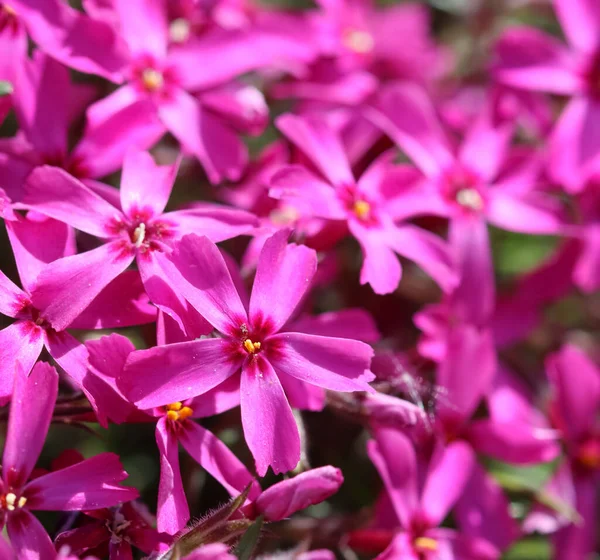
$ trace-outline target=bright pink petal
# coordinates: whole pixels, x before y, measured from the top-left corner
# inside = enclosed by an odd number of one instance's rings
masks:
[[[118,485],[128,476],[123,469],[118,456],[112,453],[102,453],[91,458],[75,464],[66,468],[43,475],[30,482],[25,488],[25,492],[28,498],[28,507],[35,510],[57,510],[66,511],[99,509],[116,505],[137,498],[138,494],[137,490]]]
[[[32,212],[27,218],[19,220],[5,222],[9,238],[23,287],[30,292],[34,289],[37,278],[46,265],[57,259],[75,254],[76,252],[74,232],[69,226],[56,220],[43,217],[39,219],[30,219]]]
[[[280,131],[308,157],[335,187],[354,184],[354,179],[342,142],[324,121],[297,116],[290,114],[286,114],[276,118],[276,124]]]
[[[172,286],[187,299],[199,313],[222,333],[229,333],[238,329],[246,321],[246,311],[236,290],[225,262],[217,246],[207,238],[194,235],[186,235],[175,246],[169,258],[179,273],[173,275],[170,279]]]
[[[418,87],[412,84],[401,84],[388,89],[381,93],[377,106],[377,111],[371,115],[374,122],[399,145],[424,173],[429,176],[436,175],[442,170],[451,166],[454,160],[444,132],[441,127],[432,104],[425,93]]]
[[[57,556],[53,543],[48,534],[42,525],[30,512],[25,509],[21,509],[17,514],[10,516],[7,525],[7,531],[13,548],[17,554],[16,558],[20,560],[55,560]]]
[[[110,232],[105,228],[113,219],[121,217],[121,212],[68,173],[62,169],[50,166],[40,166],[29,175],[25,187],[26,193],[23,202],[26,207],[68,224],[80,230],[102,238],[110,237]]]
[[[25,293],[17,286],[0,270],[0,313],[10,317],[15,317],[17,313],[21,310],[24,304],[28,299]]]
[[[600,288],[600,225],[592,225],[586,226],[583,238],[583,246],[581,254],[573,272],[573,280],[578,287],[583,291],[587,293],[592,293]]]
[[[215,185],[224,179],[235,181],[239,179],[248,159],[247,149],[232,129],[228,128],[201,105],[199,101],[186,92],[178,89],[174,93],[170,100],[160,105],[159,114],[162,121],[171,133],[177,138],[184,148],[193,153],[201,163],[205,170],[210,181]]]
[[[193,411],[193,418],[200,418],[213,416],[239,406],[240,399],[239,388],[240,381],[239,376],[233,376],[209,391],[187,402],[187,406],[191,407]]]
[[[447,398],[438,402],[438,414],[449,424],[460,423],[466,421],[474,411],[486,392],[490,389],[491,383],[497,367],[493,336],[489,329],[482,330],[466,324],[452,328],[448,336],[448,344],[447,355],[438,368],[437,382],[447,394]]]
[[[233,496],[240,494],[248,484],[252,482],[252,488],[248,499],[255,499],[260,492],[260,488],[246,468],[227,446],[214,435],[193,421],[188,421],[185,425],[179,437],[181,443],[190,455]]]
[[[303,167],[295,164],[281,168],[272,175],[270,182],[269,196],[289,203],[304,216],[312,216],[334,220],[342,220],[346,218],[347,213],[331,185],[320,179]]]
[[[43,349],[43,340],[42,331],[30,321],[17,321],[11,325],[0,331],[0,402],[4,404],[12,393],[14,380],[16,375],[16,364],[19,363],[23,372],[28,375]]]
[[[147,2],[146,0],[114,0],[113,5],[119,19],[121,33],[127,44],[132,56],[149,53],[160,59],[166,57],[168,38],[167,3],[162,1]]]
[[[338,491],[344,480],[342,473],[339,469],[331,466],[325,466],[307,471],[291,478],[275,484],[262,493],[255,502],[256,510],[268,521],[280,521],[289,517],[295,513],[308,507],[322,502]]]
[[[154,322],[156,320],[157,310],[149,301],[138,271],[132,270],[126,270],[109,283],[83,312],[69,325],[70,328],[81,329],[99,329],[116,328],[140,325]]]
[[[118,245],[108,243],[90,251],[61,259],[49,264],[39,275],[35,289],[31,292],[31,299],[35,307],[56,331],[64,330],[93,300],[109,283],[129,266],[133,259],[133,254],[123,254]]]
[[[514,87],[532,90],[538,90],[561,94],[573,94],[582,88],[582,79],[577,75],[575,58],[560,41],[541,31],[526,27],[507,29],[501,37],[496,47],[497,59],[494,75],[499,81]]]
[[[564,32],[571,44],[579,50],[586,52],[592,52],[597,48],[600,41],[600,7],[595,0],[553,0],[553,5]]]
[[[163,417],[158,422],[156,428],[156,440],[160,456],[160,478],[158,492],[157,517],[157,530],[173,535],[184,528],[189,519],[190,515],[181,477],[179,461],[179,451],[178,438],[169,430],[167,418]]]
[[[475,455],[471,448],[465,442],[454,442],[444,448],[440,448],[431,460],[422,492],[421,505],[429,520],[436,525],[440,524],[452,508],[458,498],[462,495],[475,461]]]
[[[369,383],[373,378],[373,374],[368,370],[373,353],[372,347],[364,343],[354,340],[290,332],[292,333],[281,333],[268,338],[268,343],[275,346],[273,353],[268,356],[278,374],[285,374],[313,385],[336,391],[370,391]]]
[[[399,430],[379,427],[375,432],[375,440],[368,441],[367,448],[368,454],[383,481],[387,491],[393,503],[394,509],[404,528],[410,527],[411,520],[418,509],[417,468],[415,450],[410,440]]]
[[[552,355],[547,359],[546,366],[549,378],[555,393],[555,397],[557,401],[557,410],[563,420],[561,427],[566,433],[569,439],[574,441],[590,432],[594,423],[595,416],[600,408],[600,370],[584,352],[571,344],[567,344],[558,352]]]
[[[26,482],[34,468],[42,449],[52,417],[58,391],[58,375],[55,369],[47,363],[39,362],[30,373],[17,365],[17,373],[15,377],[14,391],[11,403],[7,434],[2,463],[3,477],[5,483],[20,489]]]
[[[303,245],[288,244],[289,230],[280,230],[266,241],[260,254],[249,307],[249,316],[251,323],[257,326],[264,322],[268,323],[272,332],[277,332],[286,323],[309,289],[317,267],[317,261],[316,252]]]
[[[102,76],[113,81],[118,81],[122,78],[121,71],[126,59],[123,45],[111,26],[104,22],[94,20],[59,0],[15,0],[11,4],[25,23],[28,33],[36,44],[49,55],[70,67],[82,72]]]
[[[458,280],[455,270],[455,263],[449,247],[442,239],[426,230],[410,225],[389,228],[381,239],[399,254],[411,260],[417,264],[438,283],[445,292],[449,292],[456,287]]]
[[[287,472],[295,468],[300,459],[300,436],[292,411],[276,374],[269,361],[260,358],[250,361],[243,367],[240,386],[242,423],[245,439],[254,457],[258,476],[264,476],[270,465],[275,474]]]
[[[146,409],[184,400],[204,393],[226,380],[240,368],[242,358],[232,357],[229,351],[231,342],[221,338],[213,338],[173,344],[135,352],[130,355],[119,381],[119,387],[139,408]]]
[[[172,165],[157,165],[150,154],[142,151],[132,150],[126,156],[123,162],[120,193],[123,212],[128,215],[135,211],[149,207],[155,216],[161,215],[168,202],[179,167],[179,161]]]
[[[321,411],[325,407],[326,401],[326,394],[323,388],[305,383],[297,379],[287,375],[280,376],[280,382],[284,390],[289,403],[292,408],[296,408],[302,410]]]
[[[324,336],[354,339],[369,343],[378,341],[381,337],[373,318],[366,310],[359,308],[350,308],[321,314],[315,316],[307,315],[293,322],[289,327],[291,331]]]
[[[432,538],[442,545],[440,555],[444,554],[444,558],[451,558],[465,560],[498,560],[501,556],[500,550],[488,541],[482,538],[467,536],[455,530],[443,528],[437,528],[427,532],[426,536]]]

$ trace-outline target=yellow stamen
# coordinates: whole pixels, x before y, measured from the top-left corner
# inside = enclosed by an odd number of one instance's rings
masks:
[[[456,200],[461,206],[477,211],[481,210],[483,207],[483,200],[481,196],[477,190],[470,188],[465,188],[458,191],[456,195]]]
[[[354,29],[348,29],[343,36],[343,42],[346,47],[358,53],[363,54],[371,52],[374,47],[374,40],[372,35],[366,31]]]
[[[193,412],[191,408],[187,406],[183,406],[182,402],[175,402],[166,406],[167,412],[166,414],[168,419],[172,421],[182,421],[192,416]]]
[[[434,551],[438,549],[438,544],[436,540],[432,538],[424,537],[420,537],[414,540],[414,547],[418,549]]]
[[[259,342],[253,342],[249,339],[246,339],[243,344],[245,349],[248,353],[253,354],[260,350],[261,348],[261,343]]]
[[[368,218],[370,214],[371,208],[370,204],[363,200],[357,200],[354,204],[353,208],[354,212],[359,219],[364,220]]]
[[[145,88],[149,91],[155,91],[163,87],[164,83],[163,75],[160,71],[150,68],[143,70],[142,77],[142,81]]]
[[[13,511],[17,508],[22,508],[26,504],[27,500],[25,497],[20,497],[18,500],[17,497],[14,493],[10,492],[4,496],[4,500],[6,504],[6,509],[9,511]]]
[[[135,247],[139,248],[143,243],[145,238],[146,228],[145,224],[143,223],[142,223],[138,225],[138,227],[134,230],[133,239]]]
[[[26,504],[27,500],[25,497],[20,497],[17,503],[17,505],[20,509],[21,508]]]
[[[181,402],[175,402],[166,406],[167,410],[172,411],[178,411],[182,409],[183,405]]]

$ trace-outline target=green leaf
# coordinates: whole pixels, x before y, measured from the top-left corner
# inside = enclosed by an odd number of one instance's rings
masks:
[[[253,556],[253,554],[257,546],[264,520],[262,516],[259,516],[254,524],[245,532],[236,548],[235,553],[239,560],[250,560]]]
[[[504,560],[549,560],[551,557],[551,551],[548,539],[540,538],[530,538],[522,540],[517,543],[503,556]]]
[[[11,83],[7,81],[0,80],[0,97],[9,95],[13,93],[14,89]]]

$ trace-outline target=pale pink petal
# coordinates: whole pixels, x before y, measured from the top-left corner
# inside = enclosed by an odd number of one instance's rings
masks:
[[[29,374],[42,350],[44,341],[41,329],[37,327],[30,321],[18,321],[0,331],[0,403],[5,404],[12,393],[14,380],[16,373],[16,364],[18,363],[25,374]]]
[[[398,253],[419,265],[424,271],[436,281],[445,292],[450,292],[457,286],[458,282],[453,256],[447,243],[431,232],[411,225],[404,225],[390,228],[381,236],[381,240]]]
[[[190,515],[181,477],[179,461],[179,450],[178,439],[169,428],[166,417],[162,417],[158,422],[156,428],[156,440],[160,457],[160,478],[158,492],[157,517],[157,530],[173,535],[184,528],[189,519]]]
[[[482,325],[487,324],[492,315],[495,303],[495,283],[489,236],[486,222],[480,216],[469,216],[455,219],[450,222],[449,233],[449,238],[451,246],[455,252],[456,266],[460,276],[460,283],[452,295],[452,304],[463,319],[473,324]]]
[[[317,177],[303,167],[296,165],[290,165],[282,168],[273,174],[270,180],[269,196],[289,203],[304,216],[312,216],[334,220],[342,220],[346,218],[348,212],[342,205],[332,186]]]
[[[507,195],[497,190],[492,190],[489,194],[487,211],[489,220],[493,225],[508,230],[532,234],[543,234],[548,235],[559,234],[564,227],[564,222],[561,218],[561,206],[558,202],[541,193],[531,193],[520,196]]]
[[[277,332],[289,319],[309,289],[317,267],[317,261],[316,252],[303,245],[288,244],[289,230],[280,230],[266,241],[260,254],[249,306],[249,317],[252,324],[257,326],[263,324],[267,325],[270,332]]]
[[[169,258],[171,262],[180,274],[174,273],[170,279],[171,285],[190,302],[195,309],[207,320],[221,332],[226,333],[237,331],[242,324],[247,322],[246,311],[236,290],[225,262],[217,246],[207,238],[194,235],[186,235],[175,246]]]
[[[179,167],[179,160],[172,165],[157,165],[151,155],[147,152],[132,150],[124,157],[120,191],[121,201],[121,206],[125,214],[129,215],[133,212],[149,207],[155,216],[161,215],[168,202]]]
[[[269,338],[265,344],[268,357],[278,374],[285,374],[313,385],[336,391],[370,391],[369,383],[374,377],[368,368],[374,351],[368,344],[355,340],[289,332],[277,334]],[[268,344],[274,346],[274,350],[270,354]]]
[[[360,284],[369,283],[374,292],[381,295],[391,293],[397,288],[401,278],[402,271],[400,263],[394,251],[381,241],[382,231],[371,229],[362,225],[356,220],[350,220],[348,225],[351,233],[356,237],[361,247],[364,259],[360,275]]]
[[[159,106],[159,117],[168,129],[179,141],[185,149],[193,153],[201,163],[210,181],[215,185],[224,179],[238,181],[248,161],[248,155],[246,147],[233,130],[226,126],[202,106],[199,101],[186,92],[178,89],[173,94],[171,99]]]
[[[160,59],[166,57],[168,37],[167,2],[160,0],[149,2],[145,0],[113,0],[114,9],[119,19],[121,33],[127,44],[132,56],[149,53]]]
[[[335,187],[354,184],[354,179],[342,142],[332,129],[328,127],[326,123],[315,118],[301,117],[290,114],[286,114],[276,118],[276,124],[280,131],[308,157]]]
[[[30,512],[25,509],[21,509],[16,515],[11,515],[8,520],[7,526],[7,530],[12,546],[18,555],[15,557],[21,560],[55,560],[57,556],[53,543],[48,534],[42,525]]]
[[[118,81],[123,78],[121,72],[126,59],[124,45],[109,24],[94,20],[59,0],[15,0],[11,4],[25,23],[28,32],[33,41],[39,45],[42,50],[66,65],[82,72],[102,76],[113,81]]]
[[[313,469],[297,475],[290,479],[275,484],[263,492],[255,502],[256,510],[268,521],[279,521],[287,518],[297,512],[324,501],[337,492],[343,483],[344,479],[341,470],[330,465]]]
[[[153,305],[149,301],[138,271],[132,270],[126,270],[109,283],[83,312],[70,323],[69,327],[77,329],[99,329],[116,328],[140,325],[155,322],[158,309]]]
[[[553,5],[564,32],[571,44],[579,50],[586,52],[592,52],[597,48],[600,41],[600,7],[595,0],[553,0]]]
[[[582,350],[571,344],[565,344],[560,351],[550,356],[546,362],[547,371],[557,402],[557,410],[564,421],[561,427],[566,433],[567,437],[574,441],[590,432],[593,428],[595,416],[600,408],[600,370]]]
[[[102,238],[108,238],[110,234],[106,227],[114,218],[120,218],[121,212],[78,180],[62,169],[50,166],[39,166],[29,175],[25,187],[25,196],[23,202],[26,207],[68,224],[80,230]]]
[[[30,292],[34,287],[37,277],[47,264],[65,256],[76,254],[74,231],[67,225],[54,219],[31,219],[29,215],[26,219],[5,222],[7,231],[19,273],[22,285]]]
[[[384,192],[386,183],[394,174],[396,167],[393,162],[397,155],[396,150],[392,148],[380,155],[365,171],[360,177],[357,183],[360,192],[366,193],[370,196],[376,199],[383,195],[385,196]]]
[[[50,424],[58,391],[58,375],[55,369],[48,364],[40,361],[30,373],[17,364],[13,396],[11,402],[7,433],[2,462],[2,470],[5,483],[20,489],[26,482],[34,468],[42,449]]]
[[[133,259],[133,253],[123,254],[118,244],[108,243],[90,251],[73,256],[63,258],[49,264],[38,276],[35,289],[31,293],[31,300],[43,317],[57,331],[64,330],[93,300],[109,283],[129,266]]]
[[[86,112],[87,124],[88,127],[96,128],[106,121],[119,114],[125,109],[139,101],[142,97],[139,91],[132,85],[126,84],[121,86],[110,94],[103,97],[94,103],[90,105]]]
[[[0,313],[10,317],[15,317],[16,315],[22,308],[28,299],[25,293],[17,286],[0,270]]]
[[[445,134],[441,127],[433,106],[426,93],[417,86],[411,84],[403,83],[387,89],[381,94],[377,103],[377,110],[371,114],[372,120],[387,133],[427,176],[433,176],[453,164],[454,159]]]
[[[463,442],[454,442],[443,448],[439,448],[438,452],[434,454],[428,469],[422,493],[421,504],[423,509],[431,523],[437,525],[442,522],[464,490],[475,461],[475,455],[469,445]]]
[[[238,359],[232,358],[229,351],[231,342],[220,337],[173,344],[135,352],[129,356],[125,367],[119,379],[119,387],[139,408],[146,409],[184,400],[204,393],[226,380],[241,367],[242,356]]]
[[[295,468],[300,459],[300,436],[292,411],[275,372],[268,361],[259,357],[251,360],[243,367],[240,386],[242,423],[245,439],[254,457],[258,476],[264,476],[270,465],[275,474],[287,472]]]
[[[25,488],[25,492],[28,498],[28,507],[35,510],[59,510],[66,511],[99,509],[115,505],[138,498],[138,491],[132,488],[122,487],[119,483],[129,476],[123,469],[118,456],[112,453],[102,453],[63,469],[40,476],[29,483]]]
[[[439,401],[437,413],[447,422],[451,425],[458,424],[467,420],[475,410],[479,402],[490,388],[497,366],[493,336],[489,329],[480,329],[471,325],[465,324],[452,328],[448,336],[448,347],[446,356],[439,366],[436,382],[446,391],[446,398]]]
[[[419,506],[418,497],[418,486],[416,457],[414,448],[410,440],[400,430],[378,427],[375,431],[375,439],[367,442],[367,450],[369,457],[375,466],[392,501],[394,509],[404,528],[409,528],[411,521]]]
[[[249,483],[253,483],[248,499],[255,499],[260,492],[260,487],[246,468],[230,449],[213,434],[193,421],[187,421],[183,427],[179,440],[188,453],[233,496],[239,495]]]
[[[382,337],[372,316],[366,310],[359,308],[348,308],[321,314],[316,316],[306,315],[295,321],[289,325],[290,331],[325,336],[355,339],[365,342],[376,342]]]
[[[573,94],[582,88],[583,84],[576,71],[576,59],[560,41],[541,31],[527,27],[520,27],[506,30],[501,37],[496,47],[497,61],[494,70],[495,77],[503,83],[514,87],[532,90],[539,90],[559,94]]]

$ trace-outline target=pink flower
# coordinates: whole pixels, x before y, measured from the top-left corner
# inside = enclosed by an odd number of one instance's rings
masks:
[[[364,256],[364,262],[361,272],[361,284],[370,283],[376,293],[383,294],[392,292],[397,286],[401,275],[401,268],[395,253],[402,255],[416,262],[425,270],[448,292],[457,284],[452,268],[452,260],[444,243],[433,234],[410,225],[395,225],[396,218],[390,198],[384,189],[385,181],[391,167],[391,153],[386,154],[379,159],[356,181],[353,175],[342,145],[336,135],[321,122],[311,119],[286,115],[278,119],[277,124],[287,137],[299,147],[319,171],[317,175],[298,165],[284,167],[272,176],[270,195],[291,203],[303,216],[316,217],[340,223],[346,222],[348,229],[361,245]]]
[[[244,211],[225,208],[206,203],[195,208],[165,213],[164,209],[168,201],[179,165],[157,166],[148,153],[133,151],[126,156],[123,167],[119,209],[61,169],[47,166],[35,169],[27,180],[23,205],[105,240],[105,244],[93,250],[54,262],[44,274],[46,286],[38,291],[38,299],[45,307],[45,319],[56,329],[61,330],[83,311],[100,291],[136,259],[146,291],[154,303],[176,318],[185,317],[185,303],[169,287],[170,283],[156,263],[156,254],[166,250],[186,232],[192,230],[204,233],[216,242],[250,231],[256,219]]]
[[[209,391],[234,375],[240,381],[240,400],[244,435],[256,461],[257,472],[263,477],[270,465],[276,473],[290,471],[300,459],[300,442],[298,430],[285,392],[301,392],[305,383],[336,391],[366,391],[373,376],[368,369],[373,351],[367,344],[353,340],[286,331],[286,323],[308,290],[316,269],[316,253],[306,247],[286,244],[288,232],[282,230],[266,242],[260,257],[254,286],[248,306],[243,303],[217,247],[206,238],[193,235],[185,236],[176,246],[169,260],[162,259],[170,274],[171,283],[218,332],[217,337],[169,345],[131,353],[120,382],[123,392],[142,409],[182,401]]]
[[[31,514],[31,510],[71,511],[101,509],[134,499],[138,496],[136,489],[122,487],[118,484],[127,477],[116,455],[109,453],[104,453],[57,471],[42,475],[28,482],[42,448],[50,424],[58,390],[58,376],[55,369],[45,363],[38,363],[29,375],[25,374],[19,366],[10,412],[7,437],[3,454],[0,505],[1,526],[6,524],[10,540],[19,557],[27,550],[37,552],[41,558],[54,558],[55,552],[52,542],[39,521]]]
[[[600,138],[594,133],[600,121],[600,103],[598,99],[600,73],[598,67],[600,56],[600,5],[588,0],[553,0],[555,10],[569,46],[565,46],[558,40],[534,28],[518,27],[508,29],[501,37],[496,48],[496,60],[493,71],[497,80],[514,87],[570,96],[570,100],[563,112],[550,138],[548,169],[554,180],[563,185],[570,192],[578,192],[582,190],[587,167],[600,152]]]

